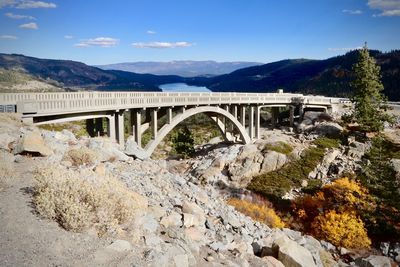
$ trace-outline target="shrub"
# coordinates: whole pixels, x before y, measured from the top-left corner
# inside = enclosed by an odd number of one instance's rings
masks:
[[[356,216],[355,212],[346,211],[338,214],[335,210],[331,210],[318,216],[317,216],[312,224],[313,234],[318,238],[329,241],[336,246],[341,246],[341,247],[357,249],[360,248],[369,248],[371,244],[371,241],[368,237],[364,224],[359,217]]]
[[[288,144],[281,141],[274,143],[269,143],[265,145],[264,150],[268,150],[277,152],[283,154],[288,155],[293,151],[293,147]]]
[[[46,218],[57,221],[64,229],[78,232],[94,226],[100,236],[111,231],[118,230],[121,225],[133,219],[140,208],[144,209],[148,206],[146,199],[130,190],[120,181],[112,177],[97,177],[91,181],[78,178],[78,174],[70,170],[63,169],[59,167],[40,168],[35,174],[34,197],[33,202],[39,214]]]
[[[308,180],[308,174],[315,169],[325,155],[325,149],[339,146],[339,142],[335,139],[323,137],[314,141],[315,146],[303,151],[301,158],[284,166],[280,169],[275,171],[259,175],[254,177],[248,186],[248,189],[256,193],[269,197],[281,197],[293,187],[300,187],[303,180]]]
[[[280,218],[275,212],[273,208],[266,205],[261,204],[235,198],[230,198],[227,203],[232,206],[238,211],[252,218],[257,221],[261,222],[271,227],[277,227],[281,228],[284,227],[284,224]]]
[[[64,156],[64,160],[71,162],[73,166],[88,165],[92,164],[96,161],[97,157],[96,153],[92,150],[88,148],[84,147],[81,147],[81,148],[69,150]]]

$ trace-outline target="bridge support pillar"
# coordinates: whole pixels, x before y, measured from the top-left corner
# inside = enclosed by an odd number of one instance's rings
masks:
[[[257,106],[255,109],[255,137],[256,139],[260,139],[260,110],[261,108]]]
[[[116,112],[116,123],[117,139],[118,143],[122,146],[124,146],[125,143],[124,138],[124,110],[119,110],[121,111]]]
[[[249,115],[249,135],[252,140],[254,137],[254,106],[250,106]]]
[[[131,112],[131,117],[133,120],[133,133],[135,142],[136,142],[138,147],[141,148],[141,133],[142,135],[141,126],[141,110],[134,110],[132,111]]]
[[[230,113],[234,116],[235,119],[238,119],[238,110],[237,105],[232,105],[230,109]],[[234,126],[232,123],[231,126],[229,130],[233,133],[234,131]]]
[[[240,122],[243,126],[244,128],[245,126],[245,120],[246,122],[245,116],[246,110],[246,106],[242,106],[244,105],[240,106]]]
[[[112,140],[116,140],[116,135],[115,118],[115,114],[112,114],[108,116],[108,134],[110,139]]]
[[[170,107],[168,107],[167,110],[167,123],[170,124],[172,122],[173,116],[172,108]]]
[[[158,118],[157,117],[158,109],[156,108],[157,109],[152,109],[151,114],[151,125],[152,137],[154,140],[157,136],[157,129],[158,127],[157,122]]]
[[[279,107],[272,107],[271,116],[271,122],[272,128],[275,128],[278,122],[279,112]]]
[[[299,109],[299,120],[301,121],[303,118],[305,106],[302,104],[300,104]]]
[[[290,127],[293,127],[294,125],[294,111],[295,107],[293,106],[289,106],[289,119]]]

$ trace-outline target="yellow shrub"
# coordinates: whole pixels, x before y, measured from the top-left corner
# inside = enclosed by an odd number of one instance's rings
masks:
[[[35,175],[34,198],[34,203],[37,210],[44,217],[55,220],[63,227],[68,230],[77,231],[81,231],[93,226],[101,236],[108,232],[118,230],[121,225],[133,219],[138,212],[147,208],[147,200],[138,194],[130,190],[120,181],[113,177],[97,177],[93,181],[79,178],[79,174],[71,170],[62,169],[61,167],[40,168]]]
[[[280,218],[273,209],[265,205],[249,202],[251,201],[236,199],[238,198],[230,198],[227,203],[232,206],[238,211],[250,217],[255,220],[263,223],[271,227],[277,227],[281,228],[284,227],[284,224]]]
[[[79,166],[85,164],[87,165],[92,164],[96,161],[97,157],[96,153],[93,151],[85,147],[81,147],[81,148],[69,150],[64,156],[64,160],[71,162],[73,166]]]
[[[323,189],[324,192],[330,192],[330,195],[335,198],[337,202],[345,202],[349,204],[355,204],[365,198],[368,193],[367,189],[361,186],[358,182],[354,180],[350,180],[346,177],[335,180],[332,184],[324,185]]]
[[[360,218],[358,218],[354,212],[347,211],[340,213],[332,210],[327,212],[316,217],[312,224],[312,228],[313,232],[316,237],[321,239],[326,240],[337,246],[348,248],[367,248],[371,245],[371,241],[368,236],[365,228],[363,223]]]

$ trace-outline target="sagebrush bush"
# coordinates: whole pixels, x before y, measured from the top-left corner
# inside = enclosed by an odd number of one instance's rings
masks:
[[[279,216],[275,212],[273,208],[266,205],[250,202],[252,201],[243,200],[235,198],[231,198],[226,202],[230,205],[234,207],[238,211],[252,218],[257,221],[261,222],[271,227],[276,227],[280,228],[284,227],[284,224]]]
[[[35,174],[34,197],[33,201],[37,210],[43,217],[57,221],[64,229],[78,232],[93,227],[96,229],[99,235],[118,230],[121,225],[133,219],[136,214],[147,207],[147,200],[138,194],[130,190],[120,181],[113,177],[98,177],[92,180],[79,178],[79,174],[71,170],[67,170],[60,167],[39,168]]]
[[[335,210],[331,210],[316,217],[312,225],[313,234],[318,238],[328,241],[337,246],[348,248],[358,249],[363,248],[369,248],[371,244],[371,241],[368,236],[364,224],[361,219],[357,216],[355,212],[347,211],[338,214]]]
[[[71,162],[73,166],[88,165],[93,164],[96,160],[97,159],[97,155],[94,151],[90,149],[85,147],[81,147],[81,148],[74,149],[70,149],[64,156],[64,160]]]

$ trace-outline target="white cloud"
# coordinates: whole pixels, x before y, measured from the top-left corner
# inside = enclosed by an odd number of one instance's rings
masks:
[[[73,46],[78,47],[90,47],[95,46],[106,47],[110,47],[115,46],[119,43],[119,39],[112,38],[108,37],[97,37],[97,38],[81,40],[81,41]]]
[[[71,35],[65,35],[64,38],[67,39],[72,39],[75,37]]]
[[[376,16],[400,16],[400,1],[398,0],[368,0],[368,6],[372,9],[376,9],[381,11],[381,13],[373,15]]]
[[[17,2],[14,0],[0,0],[0,8],[12,6]]]
[[[328,51],[337,52],[342,51],[340,52],[345,52],[349,51],[362,49],[362,47],[354,47],[350,48],[328,48]]]
[[[346,13],[352,15],[359,15],[363,13],[361,10],[351,10],[345,9],[341,11],[344,13]]]
[[[56,4],[47,2],[37,1],[20,1],[15,7],[18,9],[25,9],[42,8],[56,8],[57,6]]]
[[[151,34],[156,34],[156,32],[152,30],[149,30],[145,33],[149,34],[153,35]]]
[[[32,16],[24,15],[14,14],[10,12],[9,13],[5,13],[5,17],[6,16],[12,19],[25,19],[36,20],[36,18]]]
[[[23,24],[19,26],[20,28],[29,29],[36,30],[38,29],[38,25],[36,23],[32,22],[33,23],[29,23]]]
[[[11,35],[0,35],[0,39],[13,40],[19,39],[18,38],[18,37]]]
[[[152,48],[159,49],[170,48],[189,47],[193,45],[193,43],[185,42],[150,42],[146,43],[140,42],[138,43],[132,43],[132,46],[138,48]]]

